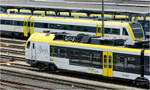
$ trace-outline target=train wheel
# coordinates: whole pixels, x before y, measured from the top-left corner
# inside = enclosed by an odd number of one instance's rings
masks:
[[[39,63],[38,66],[39,71],[45,71],[45,65],[43,63]]]
[[[49,66],[49,71],[52,72],[56,72],[57,69],[55,65],[51,64]]]
[[[148,85],[149,87],[149,80],[147,78],[143,77],[138,77],[134,82],[135,85],[138,86],[142,86],[146,85],[147,86]]]

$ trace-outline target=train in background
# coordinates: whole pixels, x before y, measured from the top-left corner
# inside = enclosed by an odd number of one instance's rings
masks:
[[[46,69],[50,71],[64,70],[75,71],[81,73],[88,73],[92,74],[101,75],[105,77],[118,78],[132,80],[138,84],[145,84],[149,85],[150,79],[150,52],[149,48],[129,48],[122,46],[113,46],[113,43],[104,43],[108,45],[102,45],[103,41],[101,38],[97,37],[86,36],[80,37],[82,36],[77,36],[75,37],[70,34],[70,37],[69,36],[65,34],[60,34],[40,33],[35,33],[27,40],[25,52],[25,56],[27,63],[31,65],[33,67],[41,69],[39,70],[44,70]],[[73,37],[72,39],[69,38]]]
[[[81,18],[91,19],[95,20],[99,20],[101,18],[101,14],[91,14],[87,15],[87,13],[75,12],[70,12],[72,13],[66,12],[60,12],[56,13],[55,11],[49,11],[35,10],[34,12],[33,10],[33,15],[48,16],[55,16],[66,17]],[[104,16],[106,20],[118,20],[122,21],[120,20],[125,21],[140,22],[142,25],[145,31],[145,33],[147,36],[148,38],[150,34],[150,16],[146,16],[146,18],[145,18],[141,16],[129,18],[129,16],[125,15],[117,15],[105,14]],[[17,14],[26,14],[31,15],[31,10],[24,9],[20,9],[20,12],[18,12],[18,9],[7,9],[7,13],[15,14],[19,13]],[[144,21],[145,20],[147,21]]]
[[[126,40],[126,43],[131,45],[135,44],[136,41],[141,40],[145,40],[144,32],[143,31],[142,27],[139,23],[114,21],[106,21],[104,22],[105,26],[104,27],[104,32],[102,29],[102,21],[98,21],[81,19],[64,18],[58,17],[47,17],[28,15],[9,14],[0,14],[1,35],[5,35],[21,37],[28,37],[35,32],[45,32],[43,33],[52,32],[50,33],[57,32],[66,32],[74,35],[81,34],[88,34],[93,36],[97,36],[109,39],[122,39]]]

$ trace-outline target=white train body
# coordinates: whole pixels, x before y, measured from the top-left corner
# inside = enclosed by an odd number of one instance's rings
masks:
[[[140,49],[125,48],[108,46],[96,45],[87,44],[81,43],[67,42],[53,39],[56,38],[54,34],[49,34],[51,35],[40,33],[36,33],[31,36],[27,42],[26,51],[26,56],[27,63],[31,64],[31,66],[34,66],[39,68],[43,68],[42,65],[45,67],[51,67],[51,66],[61,70],[61,69],[74,71],[86,73],[90,73],[94,74],[101,75],[108,77],[114,77],[133,80],[138,80],[142,78],[147,81],[149,82],[150,80],[150,74],[149,69],[150,67],[148,63],[150,63],[149,59],[150,57],[150,51],[148,50],[144,50],[144,56],[142,56],[141,52],[143,51]],[[141,71],[141,67],[140,64],[142,60],[144,63],[144,71]]]
[[[89,20],[79,19],[64,18],[52,17],[33,16],[27,15],[8,14],[7,14],[1,14],[0,17],[0,22],[1,20],[0,26],[1,24],[1,28],[0,30],[2,34],[8,34],[14,36],[17,34],[18,36],[27,37],[28,37],[35,32],[64,32],[69,33],[73,35],[82,34],[88,34],[101,37],[111,39],[122,39],[126,40],[130,43],[131,43],[137,40],[143,40],[145,39],[143,30],[139,23],[124,22],[110,21],[105,21],[104,30],[103,32],[102,27],[102,22],[100,21]]]

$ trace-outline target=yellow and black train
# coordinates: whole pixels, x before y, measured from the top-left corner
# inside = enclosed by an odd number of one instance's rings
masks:
[[[140,49],[134,48],[129,48],[121,46],[112,46],[89,43],[80,42],[68,41],[63,37],[59,35],[53,34],[39,33],[35,33],[27,40],[26,51],[25,49],[26,54],[25,58],[26,58],[27,63],[34,67],[36,67],[40,69],[43,69],[48,68],[50,71],[63,70],[75,71],[85,73],[90,73],[105,76],[107,77],[127,79],[134,80],[138,82],[144,82],[148,84],[150,81],[150,51],[149,49],[145,49],[139,48]],[[92,38],[90,42],[94,42],[92,40],[96,41]],[[99,40],[98,37],[97,40]]]

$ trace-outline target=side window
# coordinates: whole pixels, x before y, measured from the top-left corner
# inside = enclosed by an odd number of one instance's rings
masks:
[[[42,23],[44,24],[44,28],[48,28],[48,23]]]
[[[5,23],[5,24],[10,25],[11,23],[11,21],[10,20],[6,20]]]
[[[67,25],[62,25],[62,29],[65,30],[67,30],[68,25],[67,27]]]
[[[117,56],[116,54],[116,59],[115,63],[116,69],[117,70],[123,71],[124,69],[125,61],[125,57],[119,54]]]
[[[60,57],[65,58],[67,57],[67,48],[60,48],[59,54],[60,52]]]
[[[46,24],[44,23],[38,23],[40,28],[45,28]]]
[[[38,23],[35,22],[34,25],[34,27],[38,27]]]
[[[27,48],[30,48],[30,40],[27,44]]]
[[[79,50],[73,49],[71,50],[70,51],[70,58],[73,59],[80,59],[80,57],[79,52],[80,54]]]
[[[73,27],[75,26],[72,25],[68,25],[66,30],[70,30],[73,31]]]
[[[69,49],[70,51],[69,52],[70,62],[73,63],[79,63],[80,55],[79,54],[79,50],[73,49]]]
[[[84,32],[88,32],[88,27],[86,27],[82,26],[82,31]]]
[[[63,29],[63,25],[61,24],[59,24],[57,25],[58,29]]]
[[[75,64],[83,65],[88,66],[91,64],[91,58],[92,60],[91,55],[89,50],[79,49],[69,49],[69,51],[70,63]]]
[[[23,26],[23,21],[16,21],[18,26]],[[26,24],[27,24],[27,23],[26,22]]]
[[[53,46],[51,46],[50,49],[50,56],[56,56],[57,58],[58,54],[58,48]]]
[[[127,67],[130,68],[135,68],[136,66],[136,58],[134,57],[128,57],[127,60]]]
[[[120,35],[120,29],[112,29],[112,33],[110,34]]]
[[[47,27],[46,26],[46,24],[37,22],[35,24],[34,22],[34,27],[43,28]],[[45,25],[45,26],[44,27],[44,25]]]
[[[92,52],[92,63],[94,67],[102,67],[102,63],[101,54],[100,52]]]
[[[51,24],[50,23],[49,28],[53,29],[57,29],[57,24]]]
[[[77,30],[76,28],[77,31],[81,31],[81,26],[76,26]]]
[[[120,29],[110,28],[105,28],[104,31],[105,34],[109,34],[120,35]]]
[[[5,24],[5,20],[0,20],[1,25],[2,24]]]
[[[17,21],[13,21],[13,25],[17,25]]]
[[[105,34],[110,34],[111,33],[111,29],[109,28],[105,28],[104,31]]]
[[[145,58],[144,56],[144,72],[145,74],[150,75],[150,68],[149,70],[150,66],[150,57],[146,56]]]
[[[96,27],[87,27],[88,31],[88,32],[92,32],[95,33],[96,29]]]
[[[90,64],[90,52],[87,50],[80,50],[80,62],[83,64]]]
[[[123,27],[122,35],[124,35],[128,36],[128,33],[126,29],[124,28]]]

